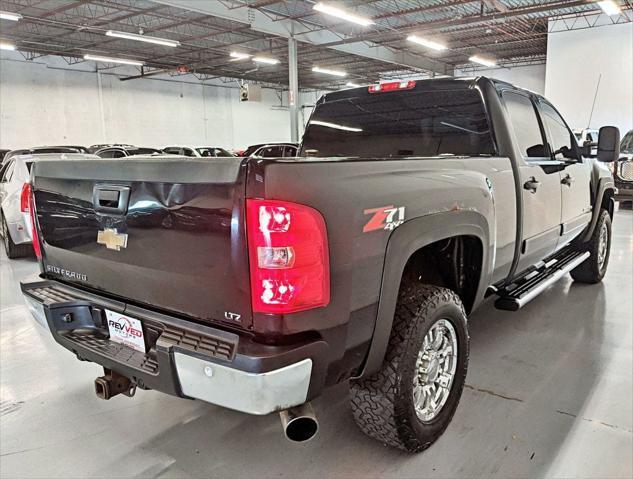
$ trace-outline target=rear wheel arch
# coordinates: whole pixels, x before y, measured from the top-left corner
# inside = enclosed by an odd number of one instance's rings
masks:
[[[491,242],[491,226],[484,216],[474,211],[462,210],[431,215],[407,221],[393,232],[387,246],[380,293],[377,317],[371,342],[364,366],[356,377],[367,376],[378,370],[382,363],[390,336],[399,291],[403,282],[416,278],[416,262],[424,257],[429,248],[435,248],[443,243],[448,244],[458,238],[463,239],[477,250],[475,254],[479,261],[476,284],[466,295],[467,310],[470,310],[482,300],[490,278],[491,267],[489,263],[494,246]],[[430,281],[428,274],[421,274],[421,282],[447,287],[445,281]]]

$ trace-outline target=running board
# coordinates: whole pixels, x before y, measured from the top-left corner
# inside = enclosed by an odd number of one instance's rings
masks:
[[[496,293],[500,296],[495,302],[495,308],[510,311],[516,311],[533,299],[567,273],[575,268],[582,263],[590,256],[590,252],[562,252],[539,264],[531,271]]]

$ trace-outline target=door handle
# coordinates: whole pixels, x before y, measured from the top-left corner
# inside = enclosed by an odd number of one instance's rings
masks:
[[[561,183],[569,187],[571,187],[571,186],[574,181],[574,180],[568,173],[561,181]]]
[[[524,183],[523,187],[524,189],[529,191],[534,194],[537,190],[541,183],[533,177],[531,177],[528,181]]]

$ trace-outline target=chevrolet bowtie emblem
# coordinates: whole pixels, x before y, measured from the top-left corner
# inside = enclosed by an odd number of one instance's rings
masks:
[[[99,244],[105,245],[107,249],[112,249],[118,251],[122,248],[126,248],[127,244],[128,234],[119,234],[116,229],[107,228],[102,231],[98,231],[97,242]]]

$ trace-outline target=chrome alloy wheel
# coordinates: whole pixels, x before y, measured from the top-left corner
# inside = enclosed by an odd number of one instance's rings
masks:
[[[600,230],[598,248],[598,268],[602,271],[607,258],[609,234],[607,224],[603,223]]]
[[[447,401],[451,390],[457,367],[458,355],[457,334],[452,324],[447,319],[440,319],[434,323],[425,336],[417,358],[413,381],[413,397],[416,413],[419,419],[424,422],[429,422],[437,416]]]

